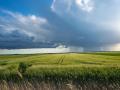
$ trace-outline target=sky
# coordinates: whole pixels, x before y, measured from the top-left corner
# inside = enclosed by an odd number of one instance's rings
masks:
[[[81,50],[84,51],[119,51],[120,49],[120,0],[0,0],[0,49],[14,49],[35,48],[65,48],[69,48],[75,51]]]

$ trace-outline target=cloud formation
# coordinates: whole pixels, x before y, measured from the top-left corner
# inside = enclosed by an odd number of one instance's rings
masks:
[[[74,42],[73,40],[74,45],[82,46],[83,47],[90,50],[99,50],[102,48],[104,48],[105,51],[105,47],[109,46],[111,47],[119,43],[120,43],[120,28],[118,23],[120,23],[120,17],[117,15],[120,15],[120,14],[118,9],[120,8],[118,4],[120,4],[120,1],[118,0],[110,0],[109,2],[105,1],[95,0],[54,0],[51,7],[52,11],[62,18],[68,23],[74,27],[74,32],[78,31],[79,35],[81,38],[80,40],[78,37],[73,39],[76,41]],[[112,33],[112,38],[111,36]]]
[[[93,10],[94,6],[93,0],[53,0],[53,2],[51,6],[51,8],[53,11],[57,11],[55,10],[59,11],[57,9],[64,10],[62,11],[66,10],[66,12],[71,10],[71,8],[72,10],[74,6],[75,8],[86,12],[89,12]],[[64,8],[65,9],[63,9],[63,8]]]
[[[94,6],[93,1],[91,0],[75,0],[75,1],[79,8],[80,8],[85,11],[89,12],[93,10]]]
[[[1,21],[1,26],[4,30],[8,32],[13,32],[11,31],[17,30],[23,32],[27,35],[31,37],[32,37],[32,36],[36,38],[34,39],[40,39],[41,41],[46,39],[47,37],[45,36],[49,36],[47,34],[49,33],[50,35],[50,33],[47,28],[48,24],[47,20],[44,18],[34,15],[24,15],[20,13],[14,13],[9,11],[5,11],[4,9],[3,13],[6,14],[6,17],[0,17],[2,18]],[[40,35],[39,36],[39,37],[36,36]]]
[[[13,41],[17,39],[15,38],[19,38],[17,37],[21,38],[21,41],[27,40],[25,39],[26,38],[22,39],[24,35],[27,38],[31,38],[31,43],[34,42],[32,43],[37,42],[41,42],[39,43],[43,42],[43,43],[48,41],[49,40],[49,36],[51,33],[49,29],[49,25],[48,21],[44,18],[34,15],[24,15],[20,13],[15,13],[8,11],[2,10],[4,11],[2,11],[5,16],[1,16],[0,19],[0,29],[1,33],[1,40],[6,41],[4,40],[8,39],[8,41]],[[10,38],[8,38],[6,37],[8,34]],[[5,37],[3,37],[2,36],[4,36],[5,34]],[[21,37],[18,36],[22,35],[21,36]]]
[[[65,46],[61,48],[69,48],[74,51],[75,50],[76,51],[82,48],[82,50],[86,51],[101,50],[108,50],[107,46],[108,47],[112,48],[112,46],[118,46],[120,42],[120,29],[119,25],[120,19],[120,15],[119,11],[120,5],[119,7],[120,1],[118,0],[110,0],[109,2],[105,1],[97,0],[53,0],[53,1],[50,6],[48,4],[48,9],[44,12],[43,10],[42,13],[44,15],[35,14],[31,14],[29,13],[25,14],[21,12],[17,12],[2,10],[0,17],[0,48],[48,48],[53,48],[61,46]],[[47,10],[49,10],[50,11],[48,13]],[[113,49],[108,49],[111,50]]]

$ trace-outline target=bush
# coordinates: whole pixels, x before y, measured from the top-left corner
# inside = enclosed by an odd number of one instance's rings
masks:
[[[28,64],[22,62],[19,64],[18,71],[22,74],[24,74],[29,66]]]

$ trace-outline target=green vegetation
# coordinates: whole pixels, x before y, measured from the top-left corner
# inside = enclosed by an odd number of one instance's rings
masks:
[[[1,55],[0,58],[0,82],[2,82],[4,84],[8,82],[18,83],[22,82],[22,84],[26,82],[28,85],[28,82],[34,83],[38,83],[40,84],[44,82],[48,84],[49,81],[53,86],[55,83],[55,86],[65,84],[65,85],[69,83],[70,84],[75,85],[78,87],[77,85],[82,85],[86,83],[88,83],[87,84],[92,82],[97,85],[99,85],[97,83],[105,85],[111,85],[116,84],[113,86],[118,87],[119,87],[120,83],[120,52],[97,52],[95,53],[76,53],[56,54],[44,54],[24,55]],[[120,89],[115,89],[118,90]]]
[[[19,65],[18,70],[21,74],[24,74],[29,66],[32,66],[25,63],[21,62]]]

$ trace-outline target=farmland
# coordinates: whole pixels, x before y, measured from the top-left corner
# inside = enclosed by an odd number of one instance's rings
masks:
[[[62,90],[111,90],[120,90],[120,52],[96,52],[92,53],[75,53],[55,54],[43,54],[15,55],[1,55],[0,58],[0,88],[6,90],[10,89],[13,90],[21,90],[19,89],[31,90],[35,89],[42,90],[57,90],[55,89]],[[20,63],[22,63],[28,66],[23,74],[18,70]]]

